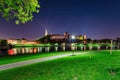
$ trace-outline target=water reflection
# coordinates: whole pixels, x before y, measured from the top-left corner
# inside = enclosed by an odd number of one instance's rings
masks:
[[[26,53],[29,53],[29,49],[27,47],[26,49]]]
[[[17,54],[17,49],[11,49],[13,50],[13,54]]]
[[[8,51],[9,56],[10,55],[14,55],[14,51],[11,49],[9,50]]]
[[[25,48],[22,48],[22,54],[26,53],[25,52]]]
[[[39,47],[38,50],[38,52],[42,52],[42,47]]]
[[[33,52],[36,53],[37,53],[37,48],[33,48]]]
[[[38,53],[42,52],[42,47],[36,47],[34,48],[30,47],[24,48],[20,47],[22,48],[17,48],[9,49],[8,52],[9,56],[10,55],[23,54],[34,53]]]

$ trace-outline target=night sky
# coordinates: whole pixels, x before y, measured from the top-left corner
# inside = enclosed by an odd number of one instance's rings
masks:
[[[109,38],[113,38],[120,37],[120,0],[39,0],[40,6],[41,4],[40,12],[39,14],[35,13],[34,16],[34,18],[32,22],[29,22],[25,24],[21,24],[17,25],[12,21],[6,22],[0,15],[0,38],[4,39],[13,38],[17,39],[20,38],[24,38],[32,40],[36,39],[44,35],[45,28],[46,29],[48,29],[49,33],[62,34],[65,32],[67,32],[71,34],[78,35],[86,34],[87,36],[88,37],[94,39]]]

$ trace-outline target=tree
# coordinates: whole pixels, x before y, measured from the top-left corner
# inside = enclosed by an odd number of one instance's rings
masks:
[[[110,43],[111,39],[101,39],[100,41],[103,43]]]
[[[50,39],[50,35],[48,35],[43,37],[42,37],[37,40],[38,42],[42,43],[46,43],[51,42]]]
[[[93,42],[94,44],[100,42],[98,40],[94,39]]]
[[[16,24],[23,23],[23,24],[27,22],[32,20],[33,18],[33,13],[38,13],[39,11],[40,6],[38,2],[38,0],[0,0],[0,13],[2,16],[3,17],[8,21],[11,20],[15,20],[15,22]]]
[[[7,43],[8,45],[7,40],[0,40],[0,44],[5,45],[7,45]]]
[[[87,38],[86,41],[87,43],[91,43],[92,41],[92,39],[91,38]]]
[[[28,40],[25,38],[21,38],[21,40]]]

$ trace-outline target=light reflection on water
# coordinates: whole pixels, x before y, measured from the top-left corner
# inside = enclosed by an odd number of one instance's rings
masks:
[[[34,53],[38,53],[42,52],[42,48],[40,47],[31,48],[33,47],[28,47],[26,48],[17,48],[9,49],[8,52],[9,56],[10,55],[23,54]]]

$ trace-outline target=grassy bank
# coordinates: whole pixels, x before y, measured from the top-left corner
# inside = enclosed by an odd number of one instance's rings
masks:
[[[21,67],[8,70],[0,72],[0,80],[120,80],[120,51],[113,51],[113,54],[111,55],[110,56],[109,51],[91,51],[87,54],[84,54],[80,55],[72,56],[59,59],[52,60],[40,63],[30,65]]]

